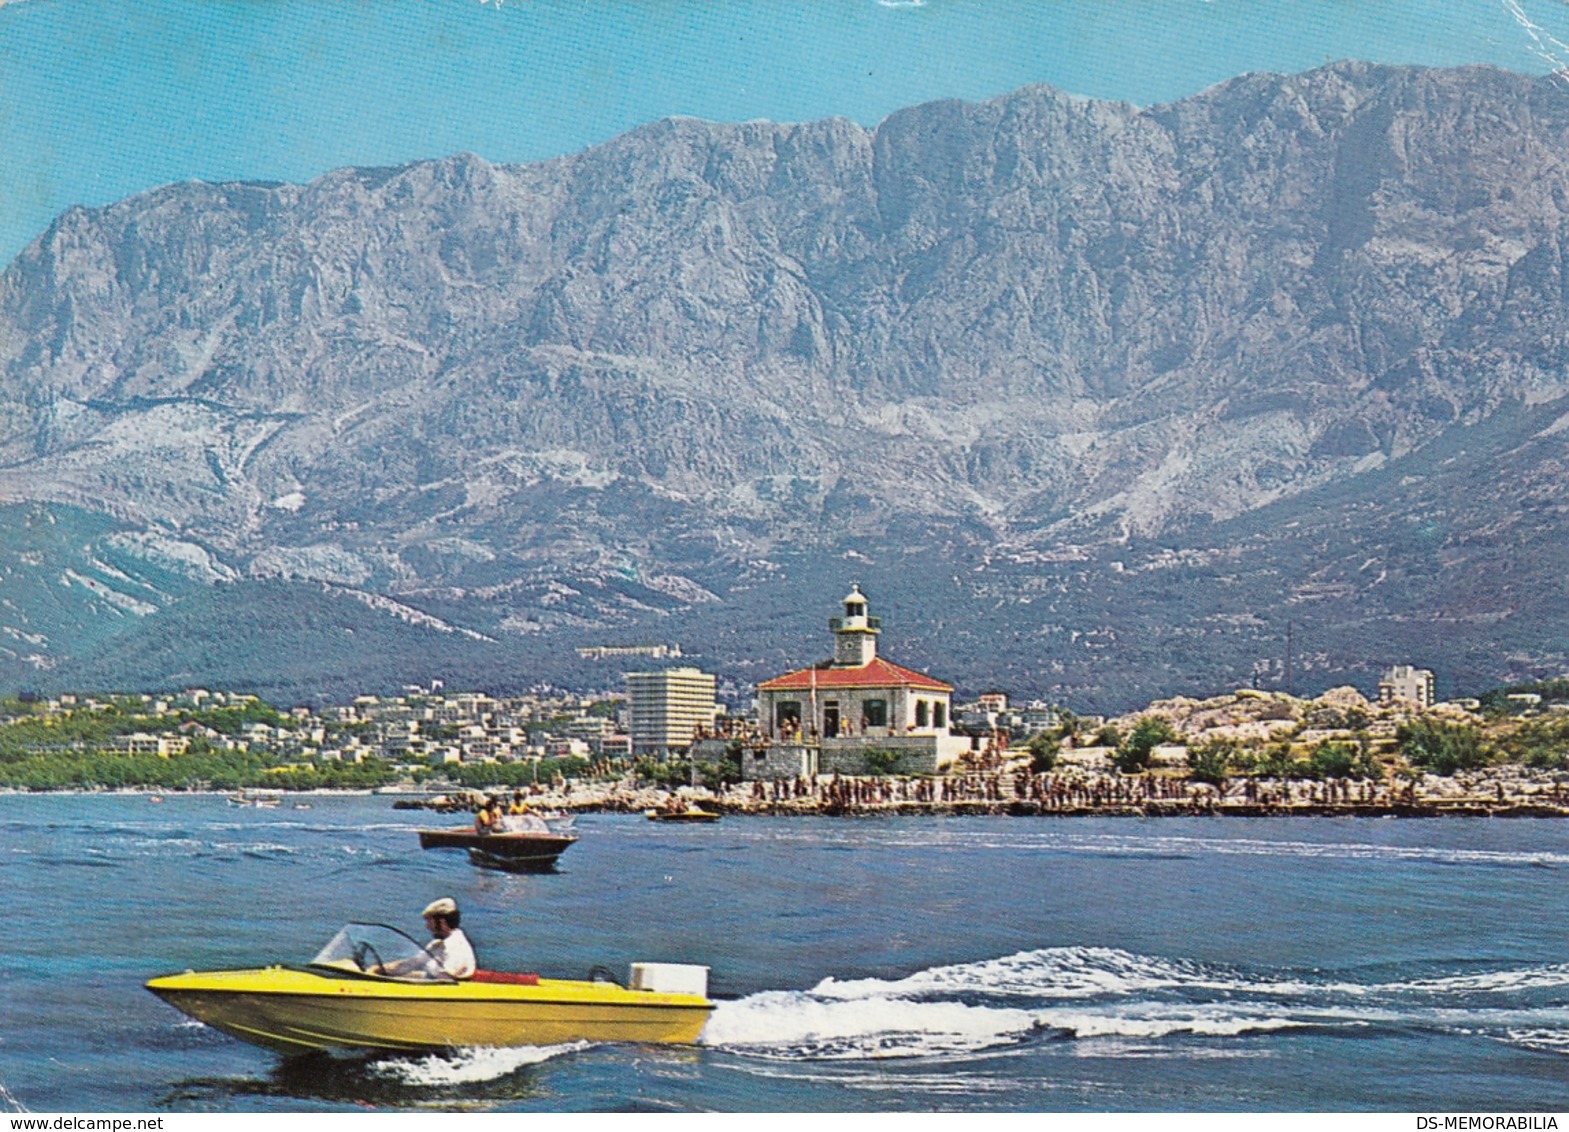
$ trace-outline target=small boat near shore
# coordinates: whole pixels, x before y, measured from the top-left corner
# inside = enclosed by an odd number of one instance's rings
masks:
[[[518,872],[541,872],[551,870],[562,853],[579,839],[574,836],[553,832],[518,832],[478,833],[471,826],[447,829],[421,829],[417,831],[422,849],[466,849],[473,863],[481,867]]]
[[[241,791],[227,796],[227,800],[230,805],[259,808],[277,808],[282,804],[282,798],[275,795],[250,794]]]
[[[174,974],[149,980],[145,988],[190,1017],[241,1040],[290,1056],[332,1050],[360,1053],[383,1053],[463,1048],[509,1048],[585,1042],[695,1043],[714,1006],[707,996],[708,967],[658,963],[633,963],[627,987],[608,980],[560,980],[531,974],[479,971],[468,980],[454,980],[409,936],[384,924],[347,924],[308,964]]]

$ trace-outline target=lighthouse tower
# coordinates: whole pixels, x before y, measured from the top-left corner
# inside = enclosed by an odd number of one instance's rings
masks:
[[[879,619],[867,616],[867,600],[857,584],[853,584],[851,593],[843,599],[844,616],[830,618],[830,628],[835,635],[834,668],[864,667],[876,659],[876,638],[881,629]]]

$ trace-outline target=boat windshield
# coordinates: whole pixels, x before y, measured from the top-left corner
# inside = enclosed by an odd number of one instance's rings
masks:
[[[363,923],[348,923],[310,961],[309,966],[395,978],[401,981],[450,983],[456,981],[413,939],[401,931],[386,925]]]

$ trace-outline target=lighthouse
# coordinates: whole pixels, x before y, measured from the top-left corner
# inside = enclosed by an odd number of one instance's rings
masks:
[[[834,643],[832,657],[757,684],[758,719],[764,743],[751,751],[743,763],[744,778],[792,777],[822,773],[867,774],[868,756],[874,752],[884,765],[891,758],[903,773],[934,773],[969,748],[969,738],[948,729],[952,686],[919,671],[898,665],[878,655],[879,618],[868,615],[869,601],[856,583],[841,603],[842,614],[828,618]]]
[[[834,668],[864,667],[876,659],[876,638],[880,631],[880,620],[867,615],[867,601],[858,584],[852,584],[851,593],[843,599],[844,616],[830,618],[830,628],[835,637]]]

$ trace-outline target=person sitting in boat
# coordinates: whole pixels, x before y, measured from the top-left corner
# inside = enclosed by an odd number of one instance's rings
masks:
[[[476,813],[474,825],[475,832],[479,834],[488,834],[500,832],[499,823],[502,816],[499,805],[493,799],[488,799],[480,805]]]
[[[448,974],[457,979],[467,979],[473,975],[477,966],[476,956],[471,943],[459,926],[461,917],[457,904],[452,898],[444,897],[431,902],[422,913],[427,928],[433,937],[425,950]]]
[[[528,802],[524,801],[520,794],[514,794],[512,803],[504,817],[500,819],[495,832],[524,833],[549,833],[548,824],[534,812]]]
[[[472,977],[477,967],[477,959],[471,943],[459,926],[461,917],[455,899],[444,897],[431,902],[422,913],[426,926],[433,938],[424,948],[424,955],[379,962],[368,970],[375,975],[429,978],[431,962],[452,979],[464,980]]]

